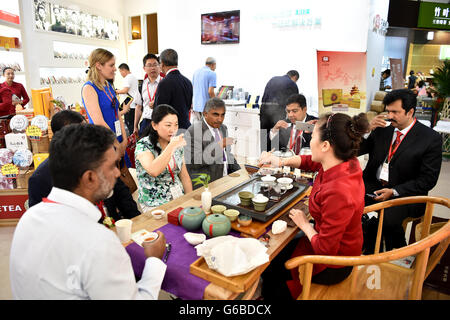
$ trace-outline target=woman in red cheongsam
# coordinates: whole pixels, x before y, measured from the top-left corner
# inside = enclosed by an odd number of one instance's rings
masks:
[[[310,143],[311,155],[296,156],[285,159],[278,158],[269,153],[263,153],[260,159],[260,164],[269,163],[278,167],[287,166],[298,168],[302,170],[318,172],[309,199],[309,210],[315,224],[311,225],[303,211],[294,209],[290,210],[289,216],[303,232],[304,236],[293,240],[271,263],[263,275],[263,281],[262,294],[265,299],[284,299],[292,297],[297,298],[301,291],[297,269],[289,271],[284,268],[284,263],[290,258],[302,255],[359,256],[362,250],[363,238],[361,219],[364,207],[364,195],[365,191],[360,164],[356,157],[362,137],[369,129],[369,124],[365,115],[361,114],[352,118],[344,114],[325,114],[316,122]],[[326,265],[314,265],[312,282],[322,284],[335,284],[341,282],[349,276],[353,267],[346,267]]]

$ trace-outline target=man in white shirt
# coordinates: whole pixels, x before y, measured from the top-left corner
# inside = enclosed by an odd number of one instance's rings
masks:
[[[127,127],[130,135],[134,131],[135,110],[137,105],[142,105],[141,97],[138,88],[138,81],[136,77],[131,73],[127,64],[122,63],[118,68],[121,75],[124,79],[124,87],[121,89],[116,91],[117,94],[129,95],[134,98],[130,106],[130,110],[125,114],[125,123]]]
[[[203,120],[195,122],[189,127],[184,136],[186,140],[185,155],[186,167],[191,178],[196,178],[198,173],[205,173],[210,175],[211,182],[240,169],[240,167],[231,153],[231,146],[235,140],[227,136],[227,128],[223,123],[226,111],[224,101],[215,97],[207,101],[203,113]]]
[[[130,258],[115,233],[99,223],[101,213],[94,204],[108,196],[120,174],[117,164],[118,155],[114,147],[115,136],[110,129],[91,124],[83,125],[67,125],[54,135],[50,147],[50,169],[54,186],[48,197],[28,210],[21,218],[15,230],[10,253],[10,276],[12,292],[15,299],[157,299],[167,266],[160,260],[165,251],[165,239],[163,234],[159,233],[158,241],[143,244],[147,258],[141,280],[136,283]]]
[[[151,118],[153,110],[155,98],[156,93],[158,85],[161,80],[159,59],[156,55],[152,54],[147,54],[143,59],[143,68],[145,72],[145,75],[141,90],[142,100],[142,105],[137,106],[136,111],[134,125],[134,132],[139,132],[139,136],[142,136],[144,130],[151,122]],[[142,116],[142,121],[139,127],[139,124]]]

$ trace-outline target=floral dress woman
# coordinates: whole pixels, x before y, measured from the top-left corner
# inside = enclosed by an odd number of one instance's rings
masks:
[[[183,164],[184,154],[183,148],[178,148],[174,153],[168,165],[161,174],[156,177],[149,175],[137,158],[138,155],[143,152],[150,151],[156,159],[159,155],[150,141],[149,135],[137,141],[135,153],[136,157],[136,174],[138,182],[138,201],[140,205],[149,208],[160,206],[172,200],[173,200],[172,194],[170,188],[178,185],[184,193],[183,185],[179,176]],[[158,142],[158,147],[161,148],[161,147]]]

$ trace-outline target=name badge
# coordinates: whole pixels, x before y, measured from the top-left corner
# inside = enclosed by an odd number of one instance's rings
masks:
[[[183,195],[183,191],[182,191],[180,186],[179,185],[175,185],[175,186],[170,187],[170,191],[173,199],[177,199],[179,197]]]
[[[383,163],[383,165],[381,169],[380,178],[380,180],[383,180],[387,182],[389,181],[389,164],[387,163]]]
[[[121,121],[117,120],[114,122],[116,135],[118,137],[122,135],[121,129],[120,122]]]

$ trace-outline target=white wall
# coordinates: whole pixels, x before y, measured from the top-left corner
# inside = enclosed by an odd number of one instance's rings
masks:
[[[367,51],[367,34],[369,19],[369,0],[343,0],[339,1],[323,0],[287,0],[271,1],[267,0],[253,1],[231,0],[224,2],[205,0],[192,1],[178,0],[147,1],[133,0],[124,0],[124,17],[157,12],[158,16],[158,35],[160,52],[167,48],[174,48],[179,53],[179,68],[184,75],[191,79],[195,70],[203,65],[207,56],[214,56],[217,60],[217,85],[232,85],[240,87],[254,95],[262,95],[266,83],[271,77],[284,74],[292,68],[300,72],[299,90],[305,94],[310,102],[309,109],[317,111],[317,73],[316,50],[347,51]],[[200,17],[202,13],[235,10],[239,9],[241,17],[240,30],[240,43],[224,45],[200,45],[201,30]],[[281,28],[272,26],[273,15],[279,15],[284,11],[294,9],[310,9],[312,15],[321,17],[322,25],[317,29],[302,27]],[[142,57],[147,53],[142,45]]]
[[[379,89],[380,79],[382,70],[381,69],[383,53],[384,52],[386,36],[373,31],[373,19],[376,15],[380,15],[381,18],[387,21],[387,18],[389,6],[389,0],[370,0],[369,27],[367,31],[368,32],[367,49],[366,82],[366,98],[367,104],[366,109],[369,110],[374,96]]]
[[[28,92],[31,98],[31,88],[47,87],[40,84],[40,73],[39,69],[43,67],[58,67],[85,68],[83,61],[65,61],[53,58],[53,41],[59,41],[89,45],[100,47],[115,48],[119,53],[116,61],[125,60],[126,52],[125,32],[123,12],[124,1],[120,0],[97,0],[94,2],[90,0],[68,0],[51,1],[57,4],[73,9],[81,10],[85,12],[117,20],[119,24],[120,33],[117,41],[93,39],[67,34],[34,30],[34,21],[33,0],[22,0],[22,14],[21,19],[24,31],[23,40],[26,72],[28,76]],[[69,104],[77,102],[81,103],[81,90],[82,84],[67,84],[63,85],[53,85],[53,97],[63,96]],[[121,76],[117,73],[116,78],[119,87],[121,83]]]

